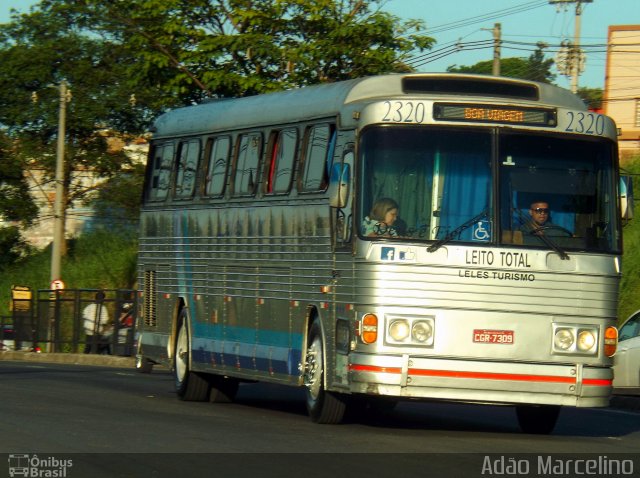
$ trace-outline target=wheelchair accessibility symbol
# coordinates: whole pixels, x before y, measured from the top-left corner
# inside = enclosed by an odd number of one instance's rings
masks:
[[[474,224],[472,231],[472,241],[489,241],[491,237],[491,233],[490,222],[486,220],[481,220]]]

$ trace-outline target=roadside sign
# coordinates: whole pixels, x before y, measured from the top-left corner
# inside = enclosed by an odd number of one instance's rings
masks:
[[[63,281],[60,279],[56,279],[51,282],[51,290],[63,290],[65,289],[65,285]]]
[[[30,309],[32,297],[32,293],[31,288],[23,286],[12,286],[11,291],[11,297],[10,310],[21,311],[27,311]]]

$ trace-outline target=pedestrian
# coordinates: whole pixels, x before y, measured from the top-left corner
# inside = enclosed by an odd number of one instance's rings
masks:
[[[84,328],[86,339],[84,353],[111,354],[110,345],[111,336],[113,329],[108,310],[104,303],[105,293],[101,291],[96,294],[95,302],[89,304],[83,309]]]

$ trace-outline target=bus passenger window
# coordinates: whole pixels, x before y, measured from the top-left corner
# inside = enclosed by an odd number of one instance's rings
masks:
[[[226,176],[231,140],[227,136],[214,139],[210,150],[207,169],[205,192],[206,196],[216,196],[218,197],[223,196],[226,182]]]
[[[260,133],[243,134],[240,138],[240,144],[238,150],[235,168],[234,193],[236,196],[249,195],[254,195],[258,179],[258,169],[262,143],[262,137]]]
[[[336,133],[334,125],[325,124],[312,127],[307,130],[307,137],[303,171],[301,186],[303,191],[317,191],[326,189],[328,185],[328,172],[330,169],[335,147],[335,139]]]
[[[149,194],[147,198],[151,201],[161,201],[166,199],[169,188],[174,149],[173,144],[169,144],[160,145],[155,148],[154,162],[153,167]]]
[[[195,186],[198,161],[200,149],[200,142],[197,140],[186,142],[181,143],[175,187],[175,191],[176,198],[182,199],[191,198],[193,194]]]
[[[269,164],[266,172],[265,193],[270,194],[281,194],[289,192],[290,188],[297,146],[298,133],[295,127],[278,132],[272,147]]]

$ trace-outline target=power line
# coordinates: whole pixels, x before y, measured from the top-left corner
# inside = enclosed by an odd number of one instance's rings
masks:
[[[482,23],[531,10],[547,5],[547,0],[535,0],[537,1],[530,2],[505,9],[495,11],[485,14],[447,23],[436,26],[426,30],[427,34],[431,35],[448,31],[475,24]]]

